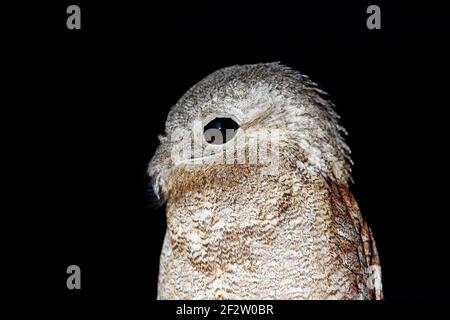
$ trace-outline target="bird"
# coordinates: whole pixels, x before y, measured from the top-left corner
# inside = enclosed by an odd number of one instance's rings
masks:
[[[158,136],[160,142],[148,166],[151,188],[160,204],[165,204],[167,224],[160,257],[157,294],[157,299],[234,300],[264,299],[279,300],[383,300],[380,260],[372,231],[362,216],[357,203],[350,190],[352,161],[350,156],[351,152],[344,139],[347,133],[327,93],[307,76],[279,62],[272,62],[224,67],[210,74],[193,86],[177,101],[168,114],[164,134]]]

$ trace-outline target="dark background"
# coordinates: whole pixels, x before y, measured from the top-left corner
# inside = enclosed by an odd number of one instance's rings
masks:
[[[145,207],[146,167],[158,143],[157,134],[162,133],[167,112],[184,92],[203,77],[221,67],[237,64],[279,61],[308,75],[329,93],[349,133],[347,141],[353,152],[353,175],[355,182],[351,189],[375,234],[381,259],[386,300],[443,300],[449,297],[448,263],[447,151],[448,63],[449,16],[444,7],[432,2],[413,4],[408,1],[354,1],[234,2],[230,1],[173,3],[90,2],[77,0],[40,4],[39,26],[30,31],[31,38],[25,56],[35,72],[27,79],[38,91],[43,103],[34,103],[18,109],[25,127],[27,162],[29,178],[23,181],[24,205],[32,202],[33,208],[26,217],[33,230],[30,261],[39,261],[42,271],[40,290],[50,293],[49,301],[78,307],[84,303],[145,302],[155,298],[159,255],[165,226],[164,209],[155,211]],[[66,267],[72,264],[80,265],[82,272],[82,291],[66,290]],[[379,4],[382,14],[382,30],[366,29],[366,7],[371,4]],[[81,8],[82,30],[66,30],[66,7],[77,3]]]

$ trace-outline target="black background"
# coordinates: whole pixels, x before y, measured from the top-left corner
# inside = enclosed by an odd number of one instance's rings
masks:
[[[33,239],[27,243],[32,252],[29,262],[40,261],[42,283],[34,294],[50,293],[49,301],[76,308],[93,303],[132,302],[145,303],[155,298],[159,256],[165,224],[164,211],[147,209],[145,199],[146,167],[158,143],[157,134],[162,133],[167,112],[184,92],[203,77],[221,67],[237,64],[279,61],[308,75],[329,93],[349,133],[347,141],[353,152],[355,184],[350,187],[375,234],[381,258],[386,300],[432,301],[449,298],[447,199],[447,110],[449,16],[444,7],[432,2],[413,4],[407,1],[356,1],[234,2],[230,1],[173,3],[90,2],[77,0],[42,4],[39,8],[43,14],[37,18],[25,56],[33,70],[32,77],[26,78],[37,91],[42,103],[19,107],[26,140],[24,170],[29,177],[21,182],[23,206],[31,203],[33,208],[23,214],[33,230]],[[82,291],[66,289],[66,267],[72,264],[80,265],[82,272]],[[366,7],[378,3],[382,12],[382,30],[366,29]],[[82,30],[66,29],[66,7],[76,3],[81,7]]]

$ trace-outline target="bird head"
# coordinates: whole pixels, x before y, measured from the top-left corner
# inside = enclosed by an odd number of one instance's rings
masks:
[[[211,74],[189,89],[172,108],[168,115],[164,135],[159,136],[160,143],[149,165],[148,170],[153,191],[161,203],[173,197],[204,188],[212,184],[224,185],[245,183],[245,174],[256,168],[269,175],[279,175],[280,166],[290,165],[290,169],[299,170],[304,176],[315,175],[330,177],[345,185],[350,177],[350,151],[343,139],[344,129],[338,122],[338,117],[325,93],[306,76],[278,63],[260,64],[226,67]],[[242,175],[240,181],[231,181],[233,172]]]

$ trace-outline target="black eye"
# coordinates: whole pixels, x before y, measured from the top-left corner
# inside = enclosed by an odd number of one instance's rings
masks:
[[[239,126],[233,119],[229,118],[215,118],[207,124],[204,128],[204,136],[207,142],[211,144],[224,144],[230,140],[234,137]]]

